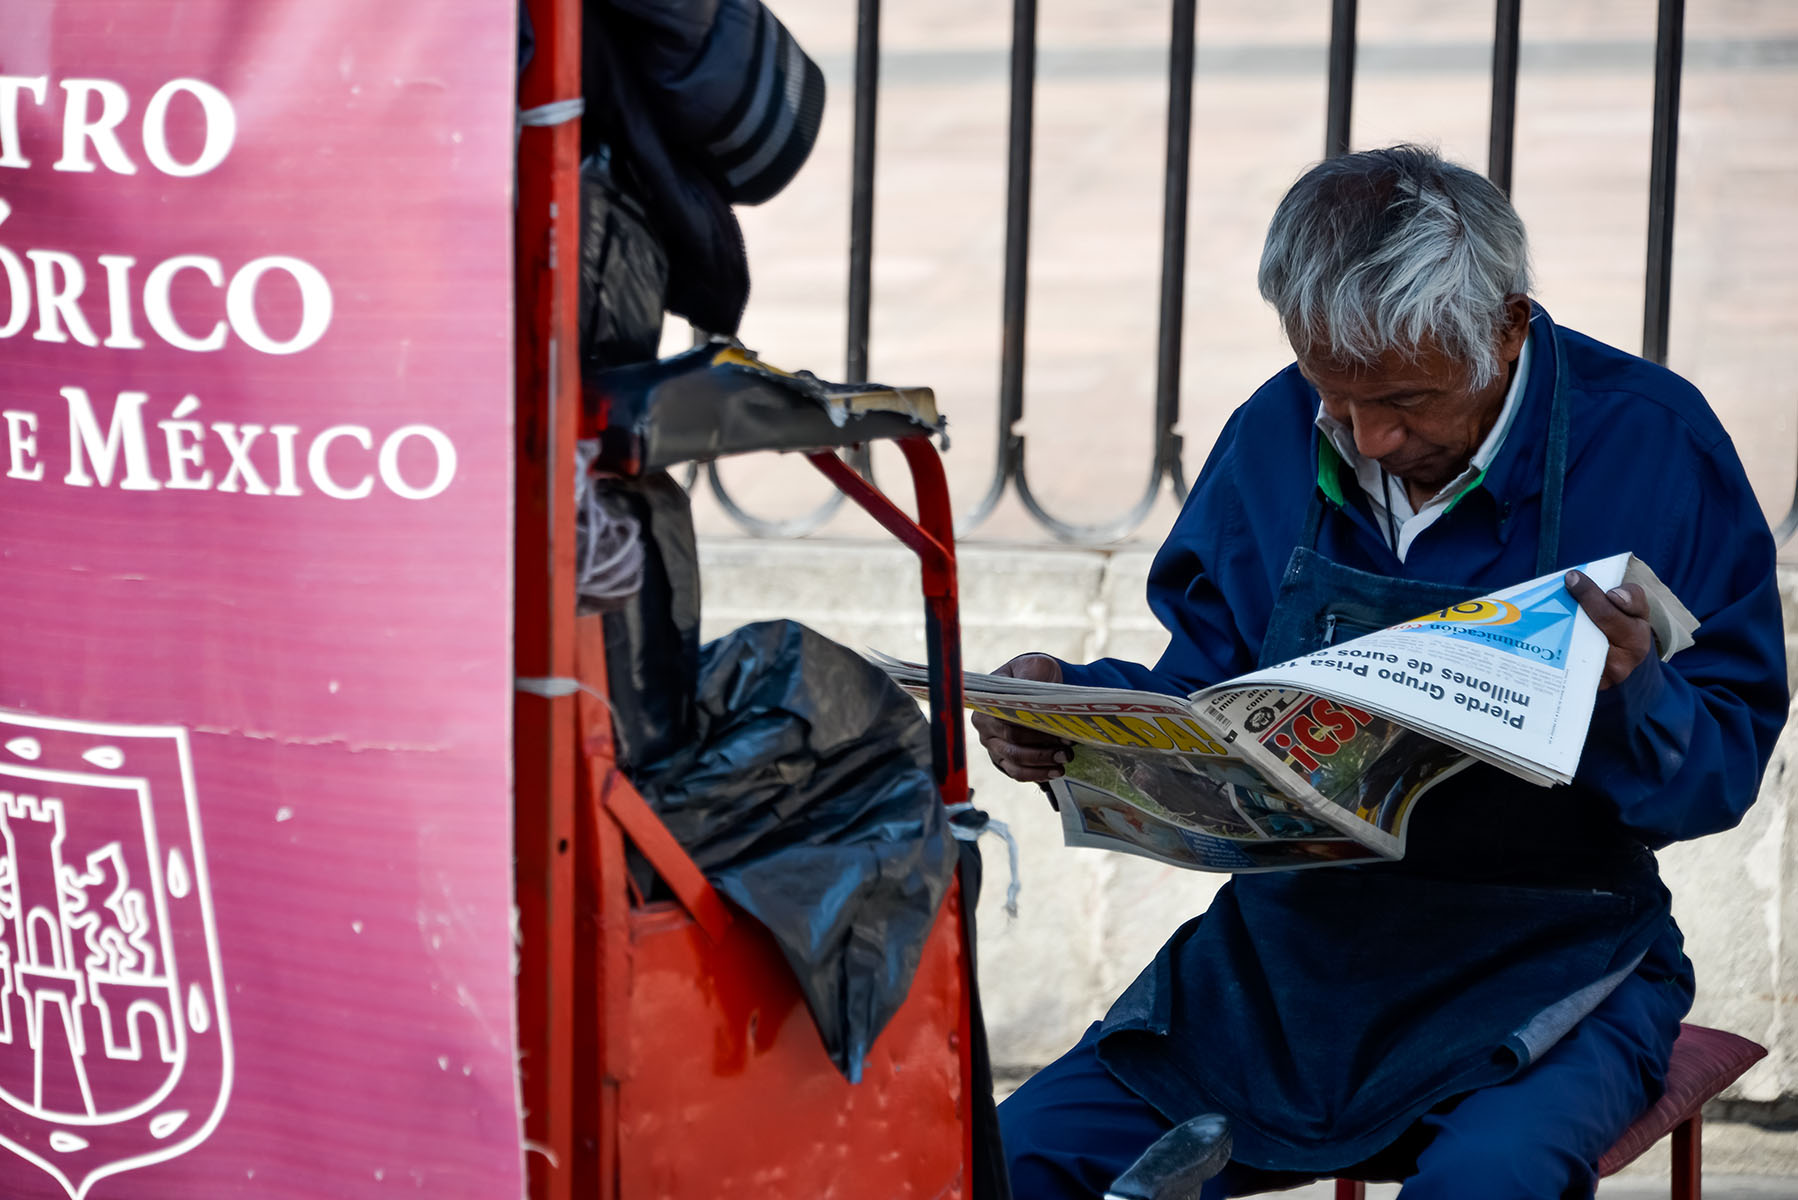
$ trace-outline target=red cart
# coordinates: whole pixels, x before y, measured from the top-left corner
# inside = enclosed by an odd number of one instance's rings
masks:
[[[762,930],[734,916],[617,768],[605,696],[605,660],[599,618],[574,616],[574,441],[607,432],[630,467],[653,471],[686,451],[634,425],[602,394],[582,399],[574,349],[578,123],[524,129],[519,147],[517,673],[526,679],[579,680],[587,690],[520,691],[516,705],[520,1051],[532,1200],[670,1197],[968,1196],[974,1167],[970,925],[957,887],[944,903],[905,1004],[876,1042],[860,1084],[849,1085],[829,1061],[783,960]],[[953,532],[944,474],[925,423],[892,414],[866,414],[838,427],[796,393],[749,384],[737,401],[756,437],[719,433],[718,451],[797,450],[920,557],[933,683],[931,711],[935,776],[946,804],[967,799]],[[539,50],[520,99],[529,108],[579,96],[579,6],[571,0],[532,0]],[[912,472],[920,511],[914,522],[838,457],[840,447],[876,438],[896,439]],[[643,903],[623,869],[627,841],[650,861],[679,901]]]

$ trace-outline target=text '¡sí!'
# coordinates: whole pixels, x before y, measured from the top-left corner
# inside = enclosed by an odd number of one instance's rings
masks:
[[[175,181],[205,176],[226,160],[237,138],[237,116],[225,92],[201,80],[179,77],[157,87],[138,111],[124,85],[105,79],[0,75],[0,342],[16,338],[124,354],[154,346],[203,355],[238,345],[268,357],[299,355],[327,338],[333,319],[333,290],[323,270],[295,255],[272,253],[233,263],[205,253],[178,253],[150,262],[122,252],[85,256],[50,247],[16,247],[6,242],[4,224],[12,212],[2,191],[7,169],[132,176],[145,169]],[[381,491],[406,499],[427,500],[449,488],[457,469],[454,445],[440,429],[419,423],[386,430],[342,423],[309,430],[290,424],[204,419],[199,396],[126,390],[104,398],[73,382],[35,407],[16,403],[0,410],[4,479],[129,490],[213,490],[251,495],[296,496],[313,492],[348,501]],[[274,293],[299,315],[289,328],[269,329],[258,307]],[[43,136],[34,138],[24,117],[38,117]]]

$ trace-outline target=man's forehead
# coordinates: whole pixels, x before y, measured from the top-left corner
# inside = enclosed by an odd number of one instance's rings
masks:
[[[1372,361],[1355,360],[1323,348],[1297,358],[1301,373],[1313,383],[1332,383],[1362,388],[1376,386],[1397,390],[1407,387],[1440,387],[1446,376],[1456,376],[1465,369],[1433,345],[1426,344],[1410,351],[1393,348],[1385,351]]]

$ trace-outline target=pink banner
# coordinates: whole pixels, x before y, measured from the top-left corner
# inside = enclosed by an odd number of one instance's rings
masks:
[[[515,9],[467,0],[5,0],[0,27],[0,1195],[8,1200],[415,1196],[493,1199],[520,1195],[510,849],[511,186]]]

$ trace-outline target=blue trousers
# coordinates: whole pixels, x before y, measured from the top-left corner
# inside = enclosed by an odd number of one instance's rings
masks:
[[[1401,1200],[1591,1200],[1596,1184],[1596,1163],[1635,1118],[1659,1096],[1682,1002],[1672,1011],[1659,983],[1635,974],[1536,1062],[1503,1084],[1454,1098],[1422,1116],[1397,1142],[1368,1163],[1345,1165],[1343,1174],[1357,1178],[1402,1179]],[[1034,1076],[998,1108],[1016,1200],[1096,1200],[1170,1124],[1160,1113],[1113,1078],[1097,1060],[1097,1023],[1070,1052]],[[1309,1176],[1268,1171],[1233,1162],[1203,1191],[1203,1200],[1215,1200],[1302,1185]]]

